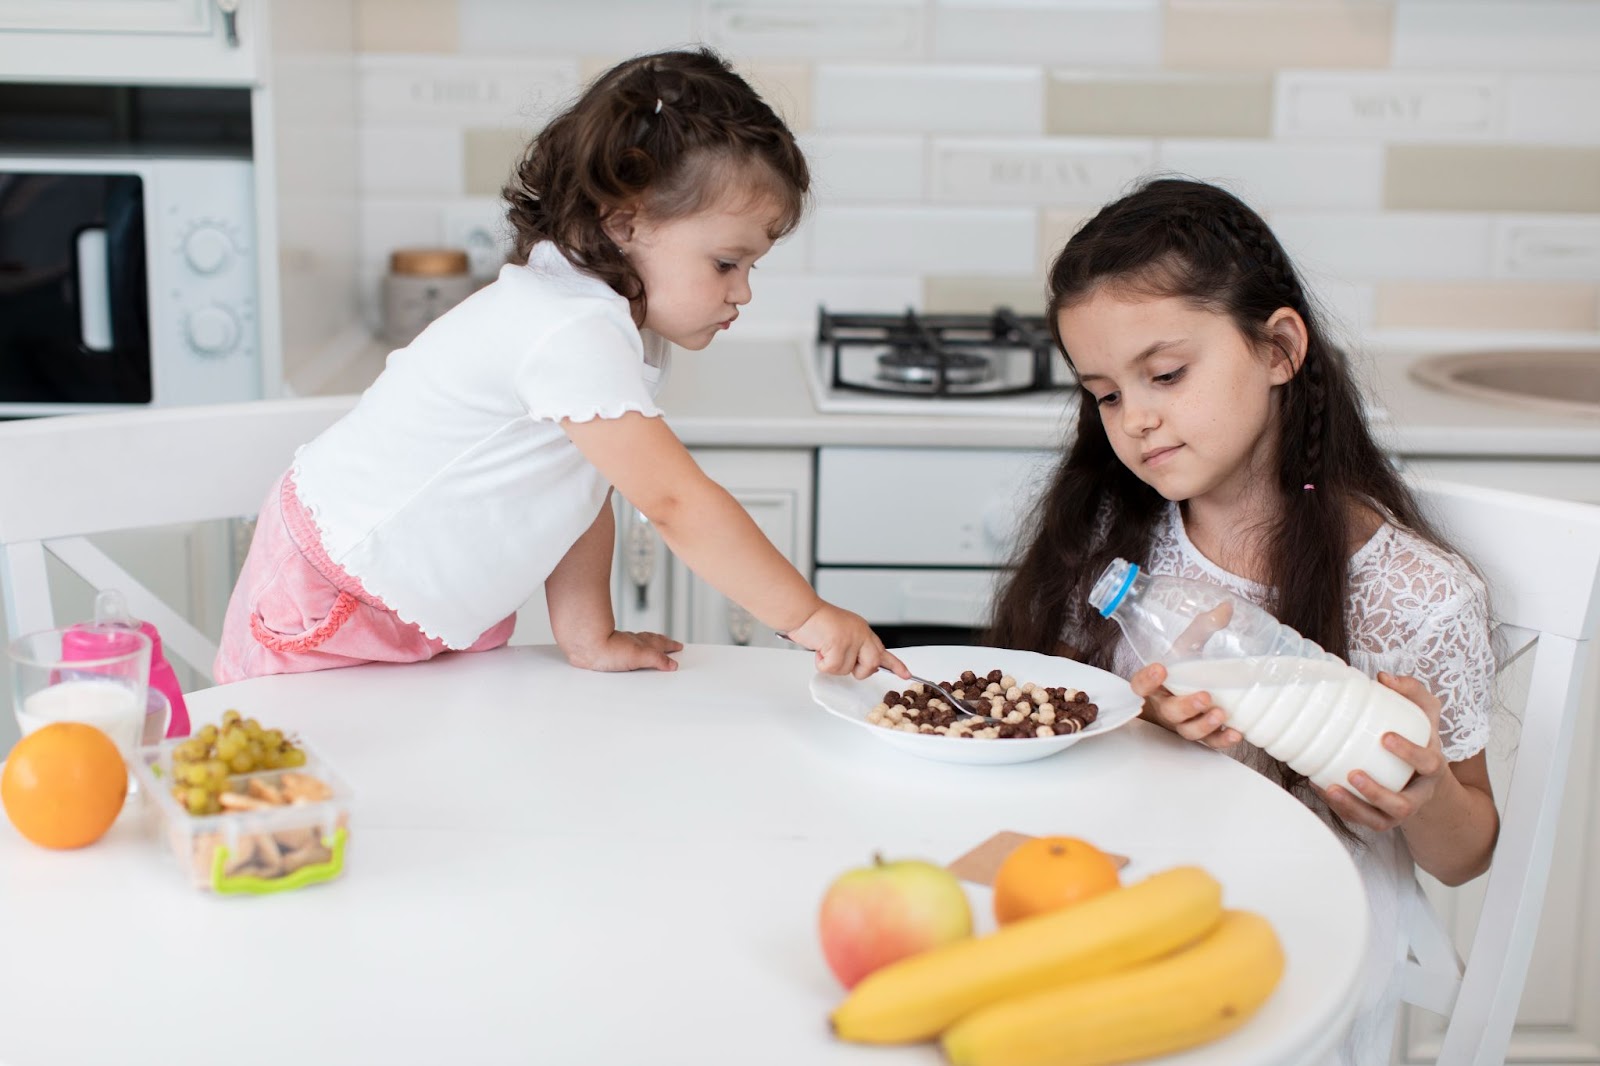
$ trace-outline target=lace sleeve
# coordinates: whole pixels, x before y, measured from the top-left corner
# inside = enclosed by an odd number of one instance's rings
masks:
[[[1450,762],[1465,760],[1483,750],[1487,744],[1495,662],[1491,641],[1486,590],[1481,580],[1454,557],[1441,555],[1433,558],[1415,557],[1403,593],[1394,599],[1393,608],[1413,632],[1400,658],[1402,670],[1420,679],[1441,701],[1440,737],[1443,753]]]

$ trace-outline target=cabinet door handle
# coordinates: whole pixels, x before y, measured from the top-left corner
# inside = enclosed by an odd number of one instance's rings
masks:
[[[228,46],[236,49],[240,44],[237,25],[237,14],[242,0],[215,0],[223,19],[225,36]]]
[[[755,619],[750,613],[732,602],[728,602],[726,611],[728,632],[731,640],[736,646],[747,646],[753,637],[755,625]]]
[[[626,572],[635,592],[636,609],[640,611],[648,610],[649,588],[655,573],[657,557],[657,538],[647,517],[635,509],[631,511],[632,517],[627,534],[625,548]]]

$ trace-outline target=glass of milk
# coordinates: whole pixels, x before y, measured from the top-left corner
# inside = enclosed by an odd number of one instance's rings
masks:
[[[66,721],[85,723],[101,728],[113,741],[126,760],[133,760],[144,739],[147,708],[147,690],[152,643],[142,632],[114,626],[83,626],[37,632],[13,640],[8,648],[13,667],[14,709],[22,736],[52,723]]]

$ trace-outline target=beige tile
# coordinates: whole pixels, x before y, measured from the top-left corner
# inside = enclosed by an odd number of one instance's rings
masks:
[[[1269,74],[1214,75],[1086,76],[1052,71],[1046,87],[1046,134],[1057,135],[1213,137],[1269,137],[1272,120],[1272,84]]]
[[[470,128],[464,130],[463,185],[466,196],[498,196],[531,137],[531,131],[502,128]]]
[[[1395,209],[1584,212],[1600,212],[1600,148],[1462,146],[1450,145],[1392,145],[1387,149],[1384,206]]]
[[[1522,282],[1463,282],[1459,283],[1389,282],[1377,286],[1376,326],[1380,328],[1513,329],[1592,331],[1600,327],[1600,286],[1574,283]]]
[[[364,52],[393,53],[456,53],[459,49],[459,29],[457,0],[357,0],[356,9],[357,50]]]
[[[1038,245],[1041,257],[1039,268],[1041,277],[1048,278],[1049,270],[1054,260],[1074,233],[1093,215],[1094,211],[1084,211],[1049,209],[1041,212]]]
[[[1301,68],[1380,68],[1389,66],[1394,16],[1392,3],[1373,0],[1168,0],[1164,23],[1163,64],[1170,68],[1243,70]]]
[[[1005,306],[1019,313],[1039,314],[1043,312],[1045,304],[1045,284],[1043,278],[1025,279],[1010,279],[986,277],[930,276],[923,279],[923,310],[930,312],[987,312],[998,306]]]

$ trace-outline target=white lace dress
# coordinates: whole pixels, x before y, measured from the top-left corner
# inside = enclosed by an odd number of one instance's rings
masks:
[[[1406,530],[1386,523],[1350,558],[1348,622],[1351,663],[1371,677],[1379,671],[1418,677],[1442,702],[1440,730],[1443,753],[1451,762],[1467,759],[1487,747],[1494,666],[1486,591],[1480,579],[1460,560]],[[1413,861],[1400,831],[1377,833],[1355,827],[1362,843],[1348,845],[1366,886],[1372,916],[1361,1003],[1351,1031],[1335,1061],[1352,1066],[1379,1066],[1389,1062],[1397,1012],[1400,967],[1406,956],[1400,909],[1415,884]],[[1178,507],[1173,504],[1158,526],[1146,570],[1215,582],[1259,604],[1267,598],[1267,588],[1219,568],[1196,549],[1187,536]],[[1261,750],[1242,743],[1229,753],[1259,771],[1271,761]],[[1118,647],[1114,669],[1126,678],[1142,665],[1125,643]],[[1325,821],[1331,816],[1325,804],[1309,791],[1303,798]]]

